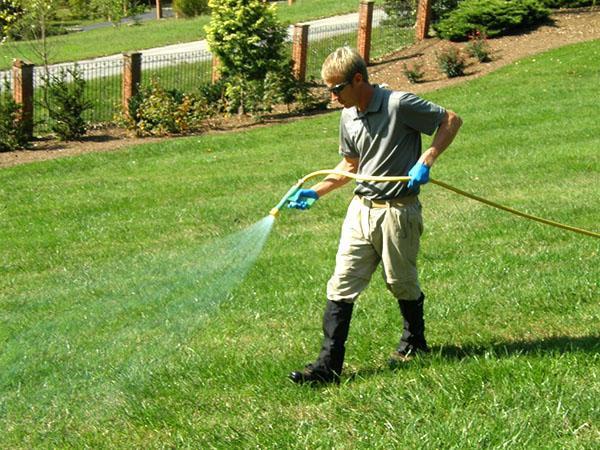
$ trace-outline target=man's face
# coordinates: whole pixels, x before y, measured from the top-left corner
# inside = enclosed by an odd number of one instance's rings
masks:
[[[325,81],[331,96],[331,100],[337,100],[340,104],[346,108],[354,106],[357,104],[356,92],[355,91],[356,75],[350,79],[341,76],[337,76]]]

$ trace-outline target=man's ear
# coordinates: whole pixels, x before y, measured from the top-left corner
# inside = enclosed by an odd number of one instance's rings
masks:
[[[363,78],[362,74],[360,72],[356,72],[358,73],[355,73],[352,79],[352,81],[356,83],[360,83],[360,82],[364,81]]]

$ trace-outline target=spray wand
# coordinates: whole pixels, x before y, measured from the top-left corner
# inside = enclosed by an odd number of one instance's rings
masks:
[[[320,170],[310,173],[294,184],[275,207],[271,209],[269,215],[276,217],[281,209],[291,202],[298,201],[299,193],[304,183],[311,178],[321,175],[339,175],[360,181],[377,182],[408,182],[411,177],[403,176],[376,176],[362,175],[340,170],[330,169],[332,170]],[[524,218],[566,230],[593,237],[600,238],[600,233],[595,232],[560,223],[536,216],[528,214],[469,193],[442,182],[429,178],[430,182],[455,193],[471,199]],[[316,200],[310,198],[305,200],[309,209]]]
[[[276,218],[281,208],[292,202],[298,201],[299,193],[305,182],[314,177],[322,175],[338,175],[354,179],[358,181],[383,182],[408,182],[411,177],[403,176],[394,177],[384,176],[373,176],[361,175],[350,172],[332,169],[328,169],[324,170],[320,170],[310,173],[299,180],[297,183],[293,185],[276,206],[268,213]],[[316,200],[309,198],[305,200],[309,209]]]

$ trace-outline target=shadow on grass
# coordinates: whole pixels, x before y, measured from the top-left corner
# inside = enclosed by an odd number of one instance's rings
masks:
[[[461,359],[480,356],[494,356],[498,358],[507,357],[518,355],[528,355],[533,354],[538,355],[573,352],[580,351],[592,353],[596,353],[600,352],[600,335],[593,336],[583,336],[579,337],[563,336],[559,336],[536,340],[525,340],[505,342],[495,342],[488,345],[474,345],[456,346],[452,345],[444,346],[437,346],[432,348],[432,354],[443,359]]]
[[[536,340],[524,340],[504,342],[496,342],[485,345],[468,345],[460,346],[452,345],[432,346],[430,354],[423,357],[418,357],[408,363],[405,367],[424,367],[433,361],[439,362],[445,360],[449,362],[470,359],[477,359],[481,357],[499,359],[524,355],[537,355],[541,356],[574,352],[583,352],[593,354],[600,354],[600,335],[578,337],[564,336],[559,336]],[[349,373],[343,378],[342,383],[350,382],[381,374],[392,370],[388,367],[364,367]],[[402,370],[402,367],[398,367],[393,370]]]

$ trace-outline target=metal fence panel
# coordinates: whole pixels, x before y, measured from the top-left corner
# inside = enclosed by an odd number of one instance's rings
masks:
[[[408,27],[400,26],[390,20],[383,9],[374,9],[373,14],[373,24],[371,40],[371,52],[370,54],[372,59],[377,59],[391,53],[402,49],[413,44],[415,40],[414,27]]]
[[[12,71],[6,71],[1,74],[0,79],[0,93],[4,94],[6,92],[10,92],[12,89]]]
[[[323,61],[332,51],[341,46],[348,45],[352,47],[356,47],[357,34],[358,28],[358,22],[339,25],[326,25],[309,28],[307,60],[307,79],[321,80],[320,72]]]
[[[147,84],[153,79],[158,81],[163,88],[170,89],[176,89],[183,92],[193,92],[202,84],[210,83],[212,75],[212,54],[204,50],[190,52],[185,52],[162,55],[142,56],[142,83]]]
[[[107,59],[80,63],[68,63],[56,65],[46,68],[37,66],[34,71],[34,124],[36,132],[43,132],[48,130],[48,124],[49,116],[44,99],[45,92],[44,87],[47,79],[53,80],[60,79],[63,73],[66,81],[72,81],[68,71],[78,71],[86,82],[84,93],[84,100],[90,103],[91,107],[84,113],[84,118],[88,123],[99,124],[113,121],[120,108],[121,90],[123,64],[122,60]]]

